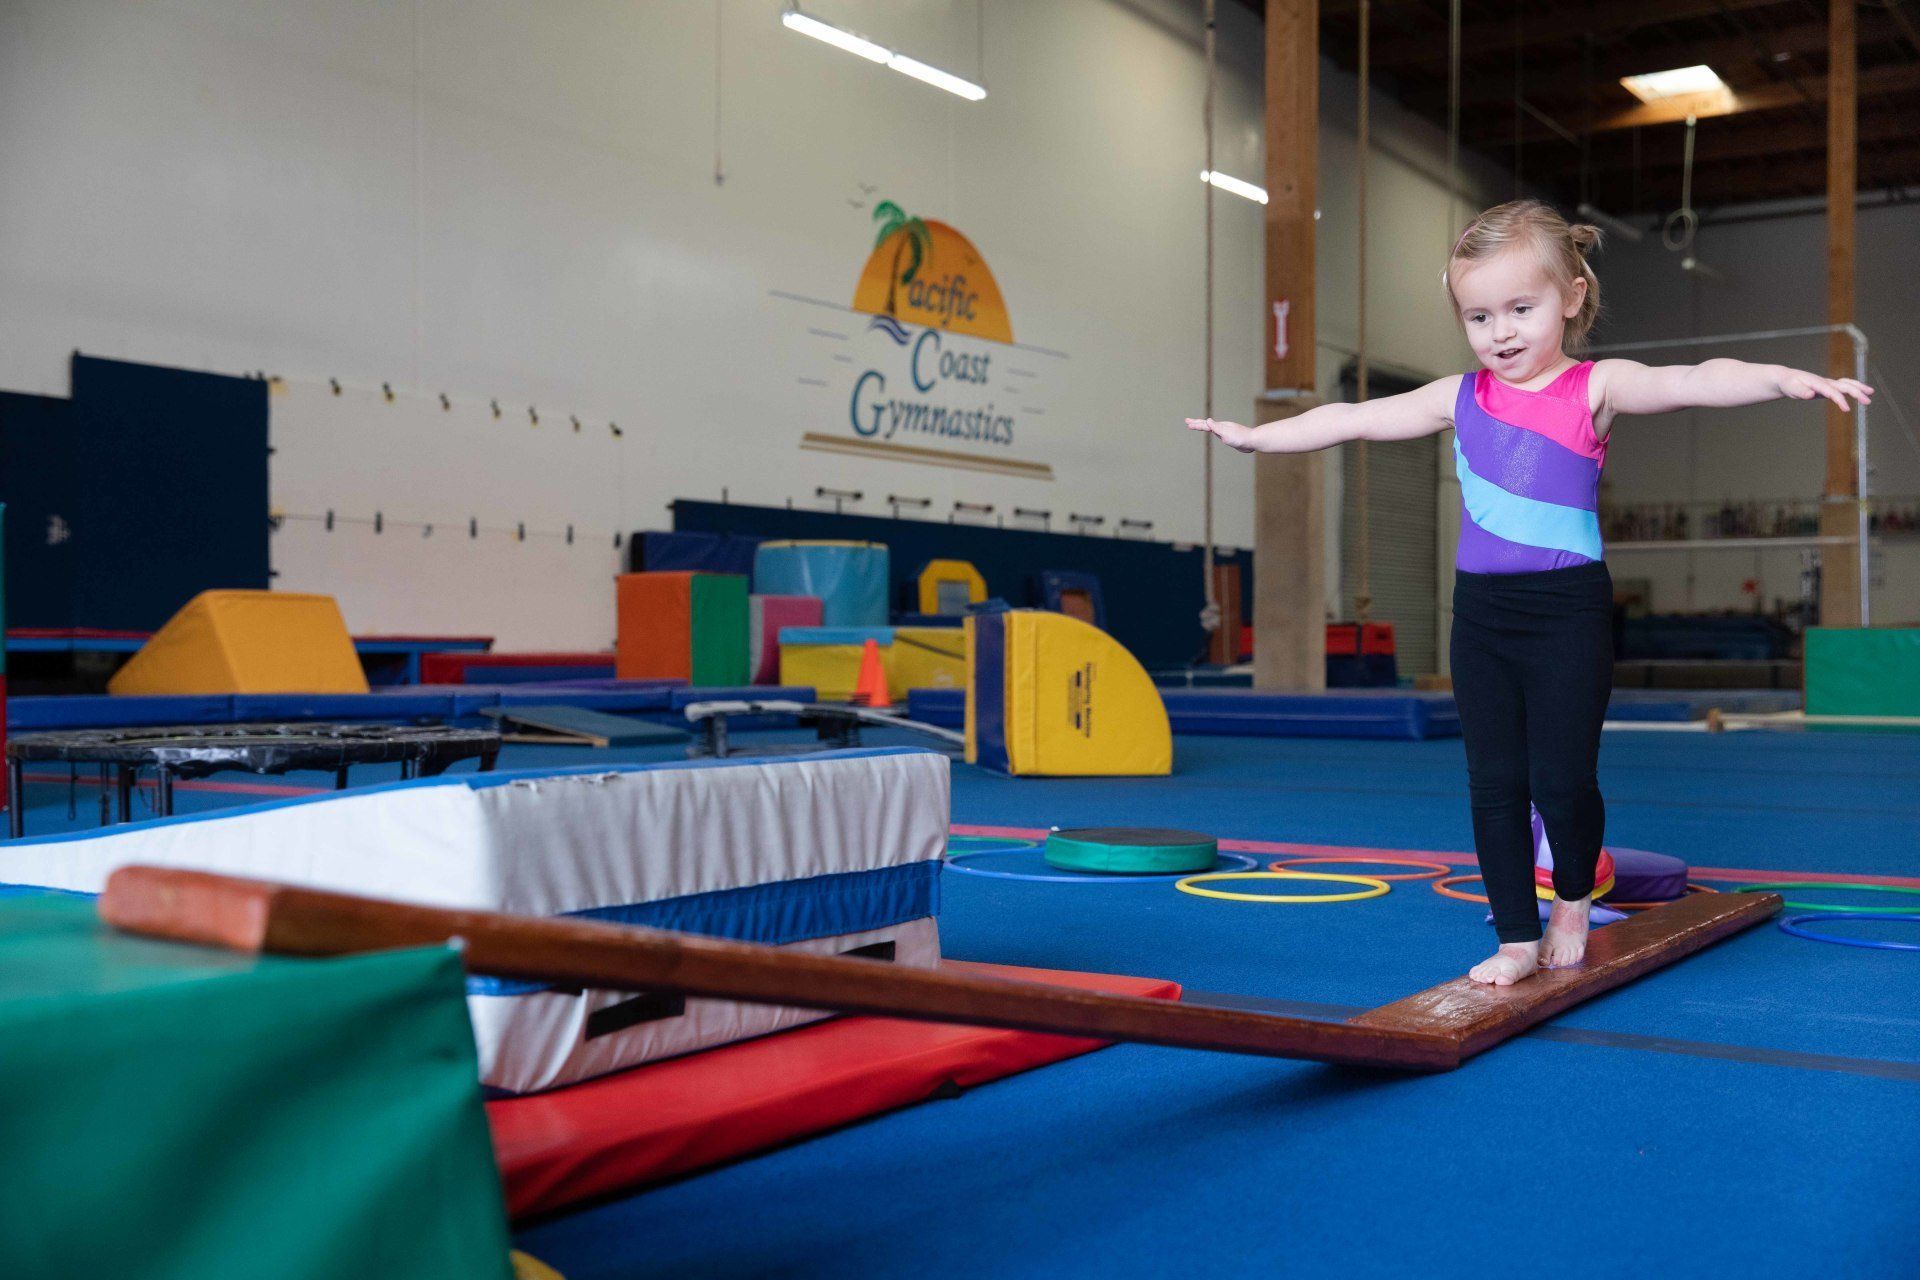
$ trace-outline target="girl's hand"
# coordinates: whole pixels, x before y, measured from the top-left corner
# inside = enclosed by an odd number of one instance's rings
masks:
[[[1190,429],[1214,434],[1225,444],[1243,453],[1256,452],[1252,428],[1237,423],[1207,418],[1188,418],[1184,420]]]
[[[1873,393],[1872,387],[1850,378],[1829,379],[1802,370],[1784,369],[1778,380],[1778,389],[1782,396],[1806,400],[1822,395],[1833,402],[1844,411],[1851,410],[1848,395],[1863,404],[1870,403]]]

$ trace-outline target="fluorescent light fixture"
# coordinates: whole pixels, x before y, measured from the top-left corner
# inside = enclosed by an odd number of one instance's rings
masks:
[[[887,63],[892,69],[971,101],[977,101],[986,97],[986,90],[981,86],[902,54],[893,53]]]
[[[1652,73],[1623,77],[1620,83],[1643,102],[1653,102],[1672,97],[1728,90],[1729,88],[1711,68],[1703,64]]]
[[[782,15],[782,24],[788,28],[878,63],[887,64],[893,55],[888,49],[858,36],[789,8]]]
[[[1220,189],[1263,205],[1268,203],[1269,198],[1266,190],[1240,179],[1215,171],[1202,170],[1200,175],[1203,180]]]
[[[971,101],[981,100],[988,94],[985,88],[958,76],[889,49],[852,33],[790,8],[782,12],[782,24],[788,28],[880,64]]]

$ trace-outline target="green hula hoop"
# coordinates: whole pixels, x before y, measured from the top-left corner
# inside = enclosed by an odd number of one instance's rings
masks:
[[[1259,903],[1327,904],[1369,899],[1387,894],[1391,887],[1387,882],[1371,877],[1339,874],[1280,871],[1276,872],[1229,872],[1190,876],[1175,882],[1175,888],[1184,893],[1210,898]],[[1355,884],[1366,886],[1361,891],[1327,894],[1301,894],[1297,895],[1242,893],[1200,887],[1206,884],[1224,881],[1311,881]]]
[[[1920,888],[1857,882],[1800,881],[1752,884],[1735,888],[1733,892],[1748,893],[1811,889],[1818,890],[1849,890],[1920,895]],[[1912,912],[1912,907],[1870,907],[1787,900],[1783,906],[1796,910],[1823,913],[1906,914]]]

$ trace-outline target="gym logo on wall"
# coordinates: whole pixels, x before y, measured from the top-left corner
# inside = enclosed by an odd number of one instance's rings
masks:
[[[853,292],[848,333],[809,325],[808,334],[835,345],[822,376],[800,376],[801,385],[824,390],[840,430],[806,432],[802,448],[1051,480],[1052,466],[1010,456],[1027,442],[1024,433],[1047,414],[1044,368],[1048,360],[1065,360],[1066,354],[1017,342],[998,283],[976,246],[950,224],[910,215],[893,201],[880,201],[871,212],[875,239]],[[839,305],[775,291],[776,296],[823,305]]]

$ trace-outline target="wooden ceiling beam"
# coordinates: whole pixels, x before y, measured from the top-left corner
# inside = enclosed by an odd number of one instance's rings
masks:
[[[1697,168],[1703,169],[1722,163],[1765,157],[1781,157],[1823,151],[1827,143],[1825,124],[1795,118],[1753,126],[1702,128],[1696,138],[1695,160]],[[1643,173],[1677,170],[1684,160],[1683,136],[1679,131],[1663,130],[1643,138],[1638,164]],[[1861,115],[1858,137],[1863,144],[1901,141],[1920,133],[1905,110],[1890,110]],[[1592,151],[1588,169],[1595,174],[1631,173],[1636,162],[1630,146],[1612,145]]]
[[[1538,7],[1523,14],[1518,33],[1512,20],[1464,23],[1463,50],[1476,59],[1499,53],[1511,54],[1517,43],[1523,48],[1591,35],[1602,35],[1686,19],[1764,7],[1779,0],[1609,0],[1588,6]],[[1372,63],[1375,70],[1389,70],[1405,66],[1429,65],[1444,73],[1446,41],[1436,43],[1428,31],[1381,38],[1372,45]]]
[[[1817,104],[1827,93],[1827,77],[1804,77],[1796,84],[1778,84],[1740,91],[1683,96],[1601,113],[1588,123],[1573,115],[1559,117],[1559,123],[1570,131],[1600,133],[1678,123],[1691,114],[1702,120],[1735,115],[1765,112],[1803,105],[1802,86]],[[1920,91],[1920,61],[1880,66],[1857,74],[1857,93],[1863,99]],[[1511,130],[1503,124],[1469,135],[1462,141],[1469,146],[1497,147],[1511,144]],[[1522,142],[1546,141],[1559,137],[1553,130],[1530,119],[1522,123]]]
[[[1742,36],[1670,44],[1655,50],[1621,50],[1596,60],[1592,73],[1595,88],[1603,92],[1622,93],[1618,81],[1625,76],[1697,64],[1706,64],[1732,83],[1750,83],[1759,76],[1728,74],[1734,67],[1769,67],[1771,54],[1783,52],[1796,55],[1826,51],[1827,23],[1821,21]],[[1550,114],[1563,110],[1573,110],[1584,103],[1586,70],[1579,60],[1569,60],[1523,69],[1530,100]],[[1892,18],[1871,11],[1861,14],[1861,44],[1892,42],[1902,37]],[[1485,108],[1511,102],[1511,74],[1503,86],[1472,93],[1463,92],[1463,109]],[[1805,67],[1788,60],[1787,66],[1804,74]]]

